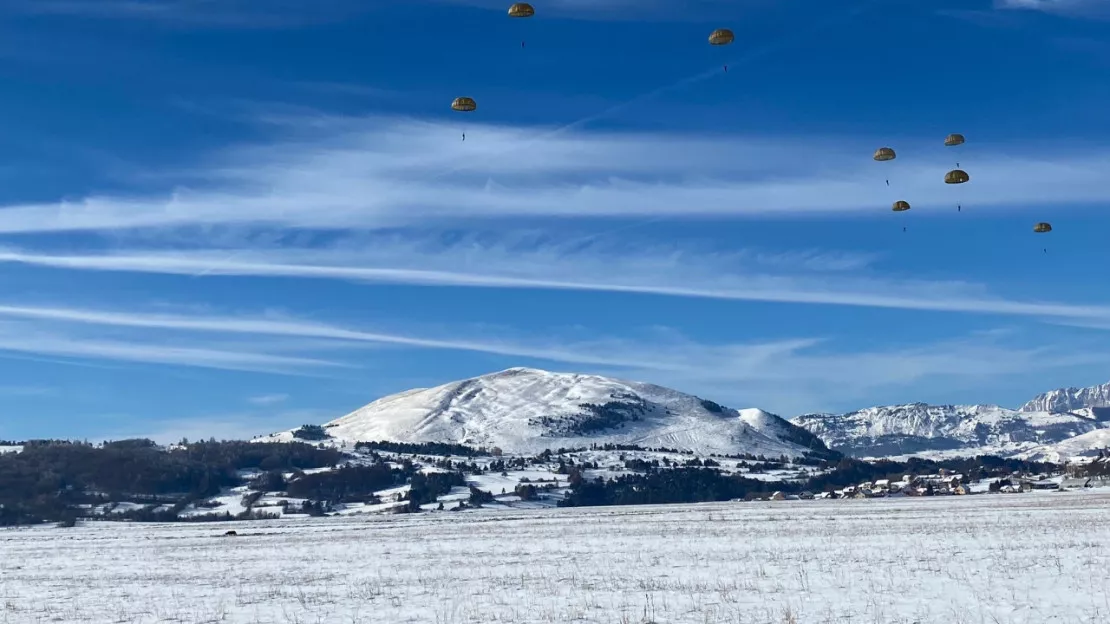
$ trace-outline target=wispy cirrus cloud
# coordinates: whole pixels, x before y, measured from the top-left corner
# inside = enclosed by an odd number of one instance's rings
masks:
[[[255,405],[264,406],[279,404],[288,400],[289,394],[279,393],[270,394],[254,396],[248,398],[248,402]]]
[[[382,238],[363,239],[359,249],[344,247],[306,249],[256,248],[186,251],[133,250],[81,255],[55,255],[0,248],[0,262],[82,271],[104,271],[178,275],[279,277],[302,279],[336,280],[372,284],[404,284],[425,286],[636,293],[670,297],[850,306],[1066,319],[1110,319],[1110,304],[1009,299],[992,293],[984,284],[955,280],[926,280],[899,275],[883,275],[867,268],[874,256],[825,252],[772,254],[749,251],[718,253],[639,246],[635,249],[549,244],[521,248],[465,241],[461,244],[432,247]],[[0,306],[0,314],[15,314],[13,306]],[[181,324],[203,325],[202,321],[180,320]]]
[[[234,28],[289,28],[310,24],[339,20],[375,8],[374,0],[359,2],[352,0],[316,0],[309,2],[297,0],[72,0],[7,0],[0,9],[0,13],[60,16],[83,18],[138,20],[180,26]]]
[[[9,323],[0,324],[0,353],[31,354],[61,358],[183,366],[277,374],[304,374],[313,369],[343,366],[337,363],[310,357],[302,357],[269,353],[262,349],[210,345],[198,346],[151,337],[112,339],[65,331],[32,323]]]
[[[346,357],[327,343],[315,343],[299,358],[261,352],[277,336],[290,339],[328,337],[340,344],[385,344],[403,348],[459,350],[506,356],[506,366],[527,362],[543,362],[576,371],[596,372],[668,385],[743,406],[756,405],[788,414],[807,410],[840,408],[879,389],[902,388],[940,379],[983,379],[1070,367],[1077,368],[1110,364],[1110,350],[1091,348],[1079,353],[1063,344],[1015,345],[1006,332],[972,334],[930,344],[905,344],[876,349],[844,348],[823,337],[803,336],[771,341],[701,343],[667,328],[647,328],[619,336],[568,334],[556,328],[479,328],[447,325],[420,335],[409,332],[366,330],[288,318],[276,322],[272,316],[218,316],[49,308],[8,308],[0,310],[3,315],[103,328],[87,336],[104,334],[104,328],[142,328],[144,332],[109,341],[97,338],[60,338],[35,325],[0,324],[0,349],[72,357],[220,368],[288,374],[301,370],[318,371],[332,359],[341,366]],[[173,332],[187,332],[190,344],[218,344],[194,335],[214,333],[238,336],[241,351],[177,346],[169,339]],[[284,397],[266,396],[251,401],[260,405],[279,403]],[[471,336],[465,340],[450,338],[459,335]]]
[[[794,139],[635,133],[552,133],[543,129],[469,125],[468,141],[458,141],[458,125],[383,118],[323,118],[297,128],[300,135],[289,140],[228,150],[193,170],[178,172],[176,190],[162,195],[93,197],[60,203],[10,205],[0,209],[0,233],[21,233],[227,226],[370,230],[397,226],[530,217],[749,217],[773,214],[779,218],[869,212],[885,208],[896,195],[924,209],[952,205],[953,189],[940,182],[952,159],[931,142],[907,140],[898,145],[903,156],[892,163],[875,163],[869,158],[875,146],[857,138]],[[998,150],[977,152],[972,182],[960,188],[961,200],[983,209],[1050,202],[1056,205],[1110,201],[1110,150],[1070,145],[1067,150],[1035,145],[1039,152]]]
[[[1031,10],[1068,16],[1077,17],[1110,18],[1110,3],[1105,0],[995,0],[994,7],[1002,9]]]

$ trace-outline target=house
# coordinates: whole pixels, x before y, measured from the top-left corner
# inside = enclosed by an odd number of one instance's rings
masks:
[[[884,490],[888,490],[890,487],[890,479],[882,479],[874,481],[874,489]]]
[[[952,493],[956,495],[965,495],[969,493],[968,489],[962,485],[958,485],[951,489]]]
[[[1059,484],[1055,481],[1046,478],[1042,478],[1034,481],[1022,481],[1023,490],[1027,484],[1030,490],[1054,490],[1059,489]]]
[[[768,500],[776,501],[780,501],[785,500],[785,495],[780,491],[776,491],[770,496]]]
[[[816,497],[812,492],[804,491],[799,494],[799,498],[803,500],[812,500]]]
[[[1093,487],[1090,478],[1078,477],[1080,478],[1066,478],[1061,481],[1059,485],[1059,489],[1076,489]]]

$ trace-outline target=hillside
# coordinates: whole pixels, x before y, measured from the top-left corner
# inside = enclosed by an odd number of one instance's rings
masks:
[[[1016,410],[994,405],[931,405],[923,403],[872,407],[841,414],[819,413],[794,417],[791,422],[817,435],[831,448],[854,456],[955,455],[986,454],[1056,460],[1092,454],[1105,447],[1106,437],[1096,433],[1110,426],[1110,383],[1088,388],[1071,388],[1051,391],[1040,395]]]
[[[591,375],[556,373],[527,368],[514,368],[428,389],[416,389],[381,398],[347,415],[322,425],[329,437],[338,442],[385,440],[404,442],[447,442],[479,447],[498,447],[507,453],[535,453],[548,449],[588,447],[592,445],[619,444],[692,451],[699,455],[754,455],[798,457],[808,452],[827,453],[819,438],[775,415],[755,409],[737,411],[691,395],[655,385]],[[259,438],[265,441],[294,440],[294,430]]]

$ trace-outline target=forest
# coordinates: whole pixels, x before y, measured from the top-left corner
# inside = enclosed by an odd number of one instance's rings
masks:
[[[501,457],[501,452],[443,443],[360,442],[355,447],[362,455],[360,464],[346,464],[344,452],[303,442],[267,443],[196,441],[162,447],[147,439],[132,439],[93,445],[83,441],[35,440],[22,443],[23,451],[0,454],[0,525],[54,522],[71,525],[96,505],[124,502],[141,504],[113,517],[122,520],[171,522],[210,519],[251,519],[259,516],[250,507],[265,492],[280,492],[306,502],[300,512],[320,515],[342,503],[379,503],[376,492],[408,484],[401,511],[414,511],[467,482],[467,476],[545,465],[570,479],[570,489],[558,505],[577,506],[704,502],[761,497],[777,490],[787,493],[825,491],[883,478],[898,478],[905,473],[933,474],[943,467],[970,480],[1008,476],[1013,472],[1057,472],[1059,466],[992,457],[939,461],[920,460],[870,462],[837,456],[831,459],[750,456],[742,459],[692,456],[681,461],[619,457],[629,474],[612,478],[583,476],[584,471],[600,469],[597,462],[577,462],[569,455],[586,449],[547,450],[532,457]],[[201,518],[180,512],[231,488],[249,484],[244,514]],[[726,461],[746,470],[745,474],[814,466],[824,471],[803,481],[764,481],[725,472]],[[490,494],[471,488],[470,506],[491,502]],[[632,445],[591,447],[614,451],[645,451]],[[536,488],[525,485],[517,493],[529,499],[538,496]],[[405,453],[413,458],[386,457],[380,453]],[[322,467],[333,470],[305,472]]]

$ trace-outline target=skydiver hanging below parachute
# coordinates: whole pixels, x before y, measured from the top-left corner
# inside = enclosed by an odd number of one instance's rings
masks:
[[[1033,229],[1034,233],[1048,233],[1052,231],[1052,227],[1049,223],[1045,222],[1040,222],[1035,225]],[[1046,246],[1043,250],[1044,253],[1047,253],[1047,249]]]
[[[965,138],[962,134],[954,133],[949,135],[945,138],[944,145],[947,147],[953,147],[965,144]],[[962,212],[962,204],[958,201],[957,206],[958,212]],[[960,171],[960,163],[956,162],[956,171]],[[949,182],[946,176],[946,182],[952,184],[958,184],[963,182]]]
[[[535,12],[533,6],[527,3],[514,3],[508,10],[508,16],[511,18],[529,18],[534,16]],[[522,38],[520,47],[525,48],[525,42]]]
[[[472,112],[476,110],[476,102],[473,98],[467,97],[457,97],[452,101],[451,108],[456,111],[461,112]],[[465,141],[466,137],[464,130],[462,133],[462,140]]]
[[[715,29],[710,35],[708,39],[710,45],[717,46],[722,46],[730,44],[735,40],[734,33],[729,29],[725,28],[726,29]],[[723,67],[725,72],[727,73],[728,69],[727,63]]]
[[[892,148],[886,147],[881,147],[874,153],[873,158],[875,161],[880,162],[893,161],[896,157],[896,153]],[[886,184],[889,188],[890,185],[889,178],[886,178]]]

